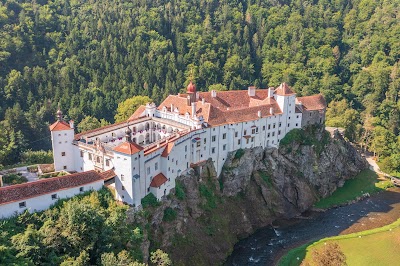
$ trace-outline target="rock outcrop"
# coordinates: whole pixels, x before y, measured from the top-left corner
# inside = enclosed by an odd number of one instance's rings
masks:
[[[263,149],[259,147],[233,152],[227,159],[221,174],[218,178],[211,160],[210,160],[178,178],[176,196],[170,195],[160,206],[146,212],[147,223],[146,227],[151,249],[160,248],[169,253],[175,265],[212,265],[221,264],[230,253],[234,245],[239,239],[247,236],[256,230],[270,224],[277,219],[288,219],[299,215],[311,207],[320,198],[329,196],[337,187],[342,186],[345,180],[354,176],[369,164],[359,155],[354,148],[339,135],[330,138],[328,133],[322,129],[312,128],[301,135],[307,139],[284,140],[279,149]],[[167,208],[177,215],[173,220],[166,221],[165,215]],[[149,253],[145,251],[145,257]]]

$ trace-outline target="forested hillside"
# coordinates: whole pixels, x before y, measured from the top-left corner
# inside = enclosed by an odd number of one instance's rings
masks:
[[[78,123],[87,116],[103,119],[101,123],[113,122],[118,103],[136,95],[148,96],[158,104],[167,94],[179,92],[193,78],[199,90],[220,89],[242,89],[252,84],[261,87],[275,86],[287,81],[300,96],[321,92],[329,102],[328,125],[346,127],[349,140],[362,142],[371,150],[379,154],[390,171],[400,171],[400,141],[399,137],[400,39],[400,0],[335,0],[331,1],[273,0],[268,1],[252,0],[243,1],[237,0],[95,0],[47,0],[0,0],[0,121],[0,165],[18,162],[20,150],[28,149],[51,148],[47,125],[53,121],[58,101],[66,115]]]

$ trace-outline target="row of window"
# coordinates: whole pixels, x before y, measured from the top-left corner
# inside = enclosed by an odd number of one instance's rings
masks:
[[[19,203],[19,208],[26,208],[26,201],[24,201],[22,202]],[[52,194],[51,197],[52,200],[56,200],[58,199],[58,195],[55,193],[56,194]],[[84,192],[84,187],[80,187],[79,190],[79,192]]]

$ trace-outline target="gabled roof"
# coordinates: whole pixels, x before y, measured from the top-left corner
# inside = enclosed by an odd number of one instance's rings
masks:
[[[287,83],[285,82],[283,83],[276,89],[275,94],[282,96],[287,96],[295,94],[289,87]]]
[[[133,119],[139,118],[144,116],[143,114],[146,108],[144,105],[140,105],[142,106],[139,106],[137,110],[129,117],[128,121],[135,120]]]
[[[321,110],[325,109],[327,105],[325,100],[323,96],[320,94],[315,95],[302,97],[298,97],[296,98],[296,102],[297,104],[301,103],[303,107],[304,108],[309,111],[317,110]]]
[[[157,187],[157,188],[161,186],[163,184],[169,180],[161,173],[160,173],[156,175],[153,179],[150,184],[150,187]]]
[[[170,153],[171,152],[173,147],[174,147],[174,142],[169,142],[165,147],[165,148],[162,153],[161,156],[163,157],[167,157]]]
[[[106,181],[115,177],[116,175],[113,169],[112,169],[105,171],[100,173],[100,174],[105,181]]]
[[[142,149],[143,151],[143,147],[133,142],[130,142],[126,141],[121,144],[117,146],[112,150],[129,155],[132,155],[141,151]]]
[[[50,131],[57,131],[68,130],[72,130],[72,129],[69,124],[64,121],[57,121],[51,125],[50,126]]]
[[[21,184],[3,187],[0,187],[0,205],[23,200],[39,196],[41,195],[53,193],[57,191],[81,186],[103,180],[102,176],[93,170],[91,171],[84,172],[58,177],[42,179],[37,181]]]

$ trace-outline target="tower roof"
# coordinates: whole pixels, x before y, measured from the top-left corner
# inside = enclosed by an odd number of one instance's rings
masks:
[[[288,96],[294,94],[296,94],[291,90],[286,82],[283,83],[277,88],[275,92],[277,95],[284,96]]]
[[[191,80],[189,84],[187,87],[187,93],[196,93],[196,87],[195,85]]]
[[[143,147],[133,142],[127,141],[123,143],[114,148],[113,150],[117,152],[123,153],[128,155],[132,155],[137,153],[144,149],[143,148]]]
[[[50,126],[50,131],[57,131],[68,130],[72,130],[72,129],[69,124],[62,120],[60,122],[59,120],[57,121],[51,125]]]

